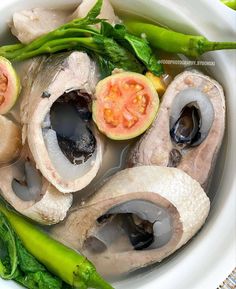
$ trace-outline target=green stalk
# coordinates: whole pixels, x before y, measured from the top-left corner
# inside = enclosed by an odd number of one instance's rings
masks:
[[[100,289],[113,289],[113,287],[106,282],[96,271],[95,267],[83,256],[68,247],[53,239],[47,234],[35,227],[35,225],[18,214],[6,208],[4,203],[0,202],[0,210],[6,217],[14,230],[22,242],[25,248],[40,262],[50,271],[68,284],[76,288],[85,289],[89,287]]]
[[[49,54],[54,53],[65,50],[70,50],[79,48],[83,48],[90,49],[96,52],[96,51],[100,52],[99,46],[95,44],[92,37],[73,37],[71,38],[65,38],[52,40],[45,43],[45,44],[34,50],[24,51],[24,53],[21,52],[23,51],[17,51],[13,53],[6,54],[5,57],[13,61],[21,61],[38,56],[44,54]]]
[[[212,42],[208,41],[205,37],[201,36],[188,35],[180,33],[155,25],[133,21],[126,21],[125,24],[129,31],[131,33],[137,36],[145,35],[146,38],[153,47],[169,52],[174,53],[180,53],[192,57],[197,57],[204,53],[208,51],[214,50],[229,49],[236,49],[236,42]]]
[[[29,52],[41,50],[39,49],[46,46],[43,45],[47,45],[52,41],[59,39],[59,40],[67,38],[72,38],[90,35],[95,35],[96,33],[95,31],[87,29],[69,28],[70,29],[62,30],[56,30],[46,35],[40,37],[29,44],[27,45],[21,45],[18,49],[16,44],[15,46],[15,50],[11,45],[7,47],[5,46],[1,48],[0,49],[0,55],[4,56],[10,60],[17,58],[20,55],[26,54]],[[64,45],[67,42],[65,41]],[[25,58],[26,59],[29,57]]]
[[[70,22],[63,25],[51,32],[47,34],[40,37],[27,45],[19,44],[0,47],[0,56],[2,56],[11,59],[22,53],[37,49],[41,46],[45,44],[49,41],[59,38],[72,37],[77,37],[83,35],[81,34],[92,35],[100,32],[96,29],[89,26],[101,22],[101,19],[96,19],[100,12],[102,6],[103,0],[97,0],[96,4],[93,7],[89,12],[85,18],[75,19]],[[8,53],[13,53],[14,52],[18,55],[12,54],[11,55]]]
[[[236,0],[221,0],[221,2],[230,8],[234,10],[236,10]]]
[[[91,37],[76,37],[60,38],[46,42],[46,43],[36,49],[25,51],[24,49],[9,53],[4,53],[4,57],[12,61],[21,61],[41,55],[46,54],[50,54],[62,51],[69,50],[89,50],[94,53],[96,53],[103,57],[111,63],[116,67],[124,69],[128,71],[132,71],[141,73],[144,69],[143,65],[138,61],[134,55],[127,50],[121,46],[114,40],[95,33],[95,35]]]
[[[219,50],[230,49],[236,49],[236,42],[213,42],[206,40],[203,45],[202,51],[203,51],[202,53],[209,51]]]
[[[48,42],[53,40],[67,38],[75,37],[79,37],[84,36],[90,34],[88,35],[97,34],[93,31],[88,29],[76,28],[70,28],[66,29],[59,29],[52,32],[44,36],[40,37],[32,42],[28,45],[26,46],[23,52],[26,52],[34,50],[39,48]]]
[[[11,52],[22,48],[26,46],[25,45],[20,43],[19,44],[7,45],[0,47],[0,54],[4,52]]]

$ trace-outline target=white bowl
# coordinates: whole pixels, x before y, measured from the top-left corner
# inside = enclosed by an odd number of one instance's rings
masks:
[[[236,53],[231,51],[205,53],[204,59],[215,61],[215,66],[210,68],[212,75],[224,86],[227,104],[227,129],[224,144],[217,165],[211,188],[212,208],[207,222],[199,234],[186,246],[167,260],[150,268],[139,274],[134,274],[128,279],[114,284],[114,288],[132,289],[216,289],[232,270],[235,265],[236,231],[235,221],[236,213],[236,200],[235,196],[236,188],[235,180],[236,174],[236,160],[235,156],[236,140],[236,131],[235,127],[236,119]],[[220,41],[232,41],[236,39],[236,13],[216,0],[148,0],[113,0],[114,5],[121,9],[130,11],[155,20],[172,28],[184,32],[199,33],[211,40]],[[0,43],[7,43],[7,23],[11,18],[12,12],[31,7],[59,7],[79,4],[76,0],[1,0],[0,5]],[[13,282],[6,282],[0,279],[0,288],[21,288]]]

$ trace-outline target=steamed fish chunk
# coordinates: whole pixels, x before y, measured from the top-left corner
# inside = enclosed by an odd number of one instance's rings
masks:
[[[20,11],[13,14],[13,19],[10,25],[12,34],[18,38],[21,43],[27,44],[29,43],[38,37],[52,31],[67,22],[68,17],[70,13],[67,11],[51,9],[41,8],[32,8],[34,9]]]
[[[37,166],[47,180],[55,186],[60,192],[67,193],[78,191],[88,185],[96,175],[100,167],[102,161],[103,147],[103,142],[99,134],[94,127],[91,118],[91,112],[90,108],[92,99],[99,76],[98,70],[95,62],[89,58],[87,54],[82,52],[65,53],[58,54],[47,57],[36,58],[30,66],[22,92],[23,99],[21,109],[21,118],[23,125],[23,139],[27,139],[32,154]]]
[[[9,163],[16,160],[19,156],[22,148],[21,137],[21,131],[20,127],[7,117],[0,115],[0,165]]]
[[[83,205],[74,206],[66,220],[62,223],[55,226],[51,233],[57,239],[85,254],[95,265],[99,273],[112,276],[124,274],[157,262],[161,261],[189,241],[203,225],[209,213],[210,201],[198,182],[179,169],[154,166],[141,166],[123,170],[117,173]]]
[[[63,195],[42,176],[39,170],[37,170],[27,145],[25,144],[21,158],[14,164],[0,169],[0,193],[4,198],[15,210],[39,223],[46,225],[56,224],[64,219],[72,203],[72,194]]]
[[[103,0],[103,4],[101,9],[101,13],[99,14],[98,18],[102,19],[106,19],[109,23],[113,25],[119,23],[120,23],[120,21],[118,17],[116,16],[113,8],[109,1],[110,0]],[[81,3],[72,15],[72,19],[85,17],[95,4],[96,4],[97,0],[83,0]]]
[[[176,76],[165,92],[165,93],[156,119],[150,129],[144,134],[131,151],[128,160],[128,167],[139,165],[151,165],[176,167],[184,171],[199,182],[205,190],[208,190],[212,174],[220,147],[223,139],[225,128],[225,99],[223,90],[221,86],[218,82],[207,76],[196,71],[186,71]]]

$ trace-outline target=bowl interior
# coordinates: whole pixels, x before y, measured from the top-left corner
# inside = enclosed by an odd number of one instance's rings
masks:
[[[212,201],[212,208],[206,224],[201,231],[189,244],[161,263],[131,275],[127,279],[115,283],[115,288],[142,289],[146,288],[153,289],[158,288],[162,289],[212,288],[216,288],[233,268],[234,258],[233,246],[236,238],[231,235],[235,230],[235,198],[233,193],[236,189],[234,179],[236,170],[235,165],[234,150],[236,137],[233,125],[236,121],[235,113],[236,109],[235,87],[236,71],[231,59],[236,59],[233,51],[209,53],[204,55],[203,60],[215,61],[215,65],[208,68],[212,76],[223,85],[225,91],[227,107],[227,127],[224,142],[216,166],[209,195]],[[232,12],[221,4],[213,0],[206,1],[202,0],[198,1],[181,0],[177,2],[173,0],[164,1],[152,0],[147,1],[137,0],[113,0],[112,2],[119,10],[128,11],[159,22],[181,32],[201,34],[212,40],[234,40],[236,32],[228,19],[233,19]],[[25,8],[42,7],[69,8],[77,5],[79,1],[71,0],[57,0],[30,0],[25,1],[17,0],[10,0],[6,3],[0,2],[0,44],[15,40],[10,35],[6,25],[14,12]],[[17,284],[0,280],[0,288],[19,288]],[[216,252],[224,252],[224,256],[219,254]]]

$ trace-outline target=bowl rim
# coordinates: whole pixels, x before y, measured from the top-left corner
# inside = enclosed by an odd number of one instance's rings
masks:
[[[187,246],[171,260],[173,266],[160,266],[156,269],[152,269],[148,272],[114,284],[115,288],[156,289],[158,284],[158,289],[171,289],[173,284],[173,280],[175,280],[175,289],[200,289],[204,288],[213,289],[217,288],[232,270],[235,265],[236,231],[234,218],[236,210],[236,200],[235,196],[236,186],[236,163],[233,158],[234,153],[233,149],[236,145],[236,133],[235,129],[231,124],[236,122],[236,116],[231,112],[236,111],[236,102],[233,93],[235,94],[236,90],[235,82],[236,76],[236,72],[232,63],[232,58],[235,62],[236,58],[233,52],[216,52],[208,54],[206,57],[212,57],[217,59],[217,63],[223,68],[218,71],[225,71],[230,79],[223,78],[229,85],[227,92],[228,101],[233,102],[228,109],[230,120],[230,124],[228,116],[227,139],[228,144],[225,163],[218,190],[218,197],[214,202],[211,213],[211,217],[201,231],[188,246]],[[236,29],[234,25],[236,17],[236,12],[225,6],[220,1],[210,0],[179,0],[178,2],[174,0],[150,0],[145,5],[150,8],[158,4],[163,7],[171,4],[171,11],[175,10],[179,12],[179,16],[182,17],[183,23],[188,23],[188,29],[193,29],[197,27],[196,31],[208,38],[225,38],[230,37],[235,41]],[[36,3],[41,3],[44,5],[49,0],[36,0],[30,1],[16,0],[0,1],[0,11],[11,7],[12,10],[14,3],[21,3],[21,5],[35,7]],[[1,288],[19,288],[11,283],[0,280],[0,284]],[[54,7],[51,3],[56,3],[57,7],[66,0],[53,1],[51,0],[50,5]],[[136,1],[113,0],[114,4]],[[219,240],[215,243],[215,239],[219,238],[219,232],[224,232],[224,237]],[[141,0],[136,0],[138,8],[145,4]],[[206,10],[205,14],[197,15],[197,10],[202,11]],[[79,1],[71,0],[66,1],[73,4]],[[219,27],[219,29],[213,31],[211,27]],[[224,223],[231,220],[226,227]],[[176,284],[178,280],[182,282]],[[223,203],[223,209],[220,207]],[[182,280],[188,278],[185,282]],[[226,183],[228,179],[228,186]]]

